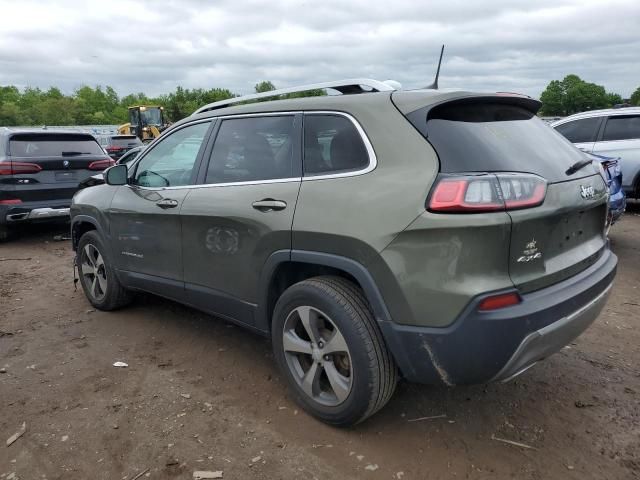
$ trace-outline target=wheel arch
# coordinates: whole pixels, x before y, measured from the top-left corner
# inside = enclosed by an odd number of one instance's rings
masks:
[[[99,234],[103,234],[101,228],[98,222],[92,217],[85,215],[78,215],[72,218],[71,226],[72,248],[76,252],[79,241],[83,234],[89,231],[96,230]]]
[[[256,327],[270,335],[272,315],[275,305],[281,293],[293,284],[311,277],[322,275],[338,275],[352,281],[362,289],[378,322],[390,320],[390,315],[380,292],[373,278],[366,268],[358,262],[348,258],[328,253],[297,250],[287,251],[276,251],[267,259],[260,278],[260,288],[259,301],[256,313]]]

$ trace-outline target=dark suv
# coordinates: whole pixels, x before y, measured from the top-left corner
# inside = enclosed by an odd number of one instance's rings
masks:
[[[83,133],[56,131],[19,129],[0,127],[0,240],[6,239],[11,227],[26,222],[69,217],[69,208],[73,194],[77,191],[80,182],[115,163],[103,150],[92,135]]]
[[[535,115],[541,103],[526,96],[433,90],[399,91],[374,79],[322,84],[237,98],[207,105],[168,130],[130,165],[118,165],[105,172],[106,184],[78,191],[72,205],[72,234],[81,283],[89,301],[97,308],[108,311],[126,305],[135,290],[155,293],[238,323],[271,338],[276,359],[297,400],[308,412],[333,425],[349,425],[366,419],[390,400],[399,375],[410,381],[451,385],[508,380],[569,343],[594,321],[607,299],[618,263],[607,242],[607,187],[598,167]],[[345,94],[248,103],[269,96],[315,88],[331,88]]]
[[[143,145],[142,141],[135,135],[107,135],[103,136],[98,136],[97,139],[101,145],[113,160],[119,160],[123,155],[133,148]]]

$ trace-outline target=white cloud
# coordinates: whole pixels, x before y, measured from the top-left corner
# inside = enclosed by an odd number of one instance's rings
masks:
[[[518,91],[538,96],[549,81],[573,73],[628,97],[640,84],[637,54],[640,49],[640,3],[636,0],[593,1],[561,0],[524,1],[520,0],[476,1],[451,0],[439,3],[398,0],[381,2],[358,0],[290,1],[189,0],[155,3],[117,0],[99,1],[58,0],[54,2],[0,0],[3,27],[0,31],[0,84],[30,85],[45,88],[52,85],[69,92],[81,85],[111,85],[121,94],[142,91],[152,95],[172,90],[178,85],[191,88],[223,87],[239,93],[250,92],[257,81],[272,80],[278,87],[346,77],[394,78],[410,88],[430,84],[441,42],[447,44],[440,85],[470,89]]]

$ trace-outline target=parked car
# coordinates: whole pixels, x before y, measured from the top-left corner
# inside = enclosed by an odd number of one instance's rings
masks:
[[[21,223],[69,217],[69,209],[72,197],[83,180],[115,163],[104,151],[92,135],[78,132],[51,131],[40,129],[21,129],[0,127],[0,240],[5,240],[11,229]]]
[[[573,115],[553,123],[552,127],[581,149],[586,152],[609,157],[619,157],[621,161],[622,187],[627,197],[636,199],[640,198],[640,107],[630,107],[590,111]]]
[[[130,149],[117,160],[116,164],[126,164],[128,165],[135,160],[138,156],[146,147],[146,145],[140,145]]]
[[[626,196],[622,187],[621,158],[608,157],[601,155],[591,154],[587,154],[587,156],[602,165],[602,172],[609,189],[609,207],[610,223],[613,224],[622,216],[626,208]]]
[[[131,149],[142,145],[142,141],[135,135],[101,135],[96,137],[104,149],[114,160],[118,160],[122,156]]]
[[[271,338],[274,356],[296,400],[308,412],[331,425],[348,425],[363,421],[384,406],[393,394],[399,375],[412,382],[451,385],[509,380],[572,341],[595,320],[608,298],[618,259],[609,249],[606,234],[608,189],[598,167],[535,116],[541,103],[526,96],[430,90],[402,91],[380,81],[360,79],[286,89],[225,100],[204,106],[166,131],[130,167],[118,164],[105,172],[106,184],[78,191],[72,205],[72,236],[81,285],[90,303],[102,311],[125,307],[137,290],[156,293],[237,323]],[[329,87],[345,94],[248,103],[276,95]]]
[[[124,164],[128,165],[132,163],[138,156],[143,149],[146,148],[146,145],[142,145],[137,147],[132,148],[121,157],[117,160],[116,164]],[[104,178],[103,173],[98,173],[87,178],[80,183],[78,189],[81,189],[93,186],[104,184]]]

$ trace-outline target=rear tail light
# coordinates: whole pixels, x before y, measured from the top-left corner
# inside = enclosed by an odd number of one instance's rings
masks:
[[[18,162],[2,162],[0,165],[0,175],[32,174],[40,172],[43,169],[40,165],[32,163]]]
[[[116,152],[120,152],[118,151],[124,150],[124,147],[108,147],[107,146],[106,151],[110,153]]]
[[[435,212],[471,213],[511,210],[535,207],[543,203],[546,193],[547,181],[537,175],[514,173],[441,175],[438,179],[428,201],[428,210]]]
[[[89,164],[88,169],[91,170],[103,170],[111,166],[115,165],[115,161],[110,159],[106,160],[103,160],[95,161]]]
[[[0,205],[17,205],[22,203],[23,202],[19,199],[2,199],[4,200],[0,200]]]
[[[478,307],[478,310],[483,311],[490,311],[499,309],[515,305],[521,303],[521,298],[517,292],[511,292],[507,293],[499,294],[487,297],[481,301]]]

